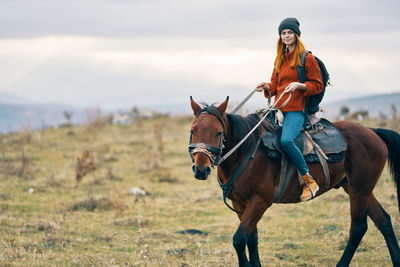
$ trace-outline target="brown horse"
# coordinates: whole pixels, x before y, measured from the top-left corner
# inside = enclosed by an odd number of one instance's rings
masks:
[[[372,192],[384,168],[387,159],[397,188],[398,206],[400,193],[400,135],[395,131],[384,129],[370,129],[353,122],[343,121],[334,123],[348,143],[343,162],[329,163],[331,178],[327,191],[325,187],[326,179],[322,168],[319,163],[308,164],[310,172],[320,186],[317,197],[336,186],[342,186],[349,196],[350,202],[351,223],[349,239],[347,245],[337,266],[348,266],[362,238],[367,230],[367,216],[369,216],[385,238],[391,257],[394,266],[400,266],[400,251],[397,239],[394,233],[389,214],[382,208]],[[244,212],[238,214],[240,222],[239,226],[233,237],[233,245],[236,250],[240,266],[261,266],[258,251],[258,243],[257,224],[265,212],[274,202],[274,198],[278,189],[280,173],[280,161],[269,159],[263,149],[259,148],[238,175],[232,186],[232,190],[228,196],[236,210]],[[226,113],[228,98],[218,106],[201,106],[191,99],[191,106],[195,116],[191,129],[191,138],[189,147],[193,161],[193,171],[196,178],[202,180],[207,179],[213,165],[218,165],[218,159],[227,152],[244,137],[257,122],[258,118],[253,114],[246,117]],[[255,131],[242,146],[218,166],[218,175],[222,183],[227,183],[230,178],[249,152],[259,137],[261,131]],[[299,181],[294,174],[282,198],[282,202],[289,203],[298,203],[301,190]],[[249,261],[246,255],[246,245],[248,247]]]

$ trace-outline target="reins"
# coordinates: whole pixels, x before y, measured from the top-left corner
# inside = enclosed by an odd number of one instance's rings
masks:
[[[253,95],[257,90],[257,88],[254,89],[254,90],[250,92],[250,93],[236,108],[230,113],[235,114],[236,114],[237,111],[241,109],[241,108]],[[269,91],[270,90],[266,90],[266,92],[267,92],[269,96],[268,101],[268,106],[270,106],[271,102],[271,95]]]
[[[223,200],[227,207],[233,211],[239,214],[243,214],[243,212],[237,210],[232,207],[228,204],[226,199],[232,190],[232,186],[234,182],[240,173],[247,164],[250,159],[252,155],[252,151],[250,151],[245,158],[241,163],[235,170],[233,174],[229,179],[227,183],[224,184],[221,179],[218,172],[217,176],[218,180],[218,181],[223,193]]]
[[[237,150],[258,127],[264,120],[268,115],[275,107],[276,110],[276,105],[285,94],[285,91],[275,102],[275,103],[268,108],[265,114],[260,120],[244,138],[222,157],[220,159],[215,165],[219,165]],[[289,96],[285,101],[279,108],[282,108],[287,105],[287,104],[290,100],[292,95],[291,91]],[[250,98],[255,91],[256,89],[246,98],[246,99],[239,104],[240,107]],[[235,111],[239,110],[236,107],[234,111]]]

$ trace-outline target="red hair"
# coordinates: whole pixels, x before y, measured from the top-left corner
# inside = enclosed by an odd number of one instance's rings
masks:
[[[293,59],[290,65],[291,68],[295,68],[297,65],[301,65],[301,55],[306,52],[305,48],[298,35],[295,32],[296,40],[296,47],[295,47]],[[285,60],[285,53],[284,44],[281,38],[282,37],[279,37],[277,47],[277,55],[275,61],[274,67],[277,73],[279,73],[282,64]]]

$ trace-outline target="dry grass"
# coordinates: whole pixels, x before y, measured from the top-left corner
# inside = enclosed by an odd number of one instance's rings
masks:
[[[24,139],[23,145],[25,157],[29,158],[29,179],[14,172],[4,172],[8,168],[20,168],[22,163],[21,136],[17,134],[0,136],[1,173],[0,180],[0,266],[237,266],[236,255],[232,246],[232,237],[238,225],[237,216],[224,206],[214,172],[208,181],[198,181],[193,178],[190,159],[187,153],[190,118],[159,118],[150,120],[142,118],[139,124],[113,126],[107,125],[75,126],[71,128],[51,129],[30,133],[30,140]],[[314,201],[293,205],[274,205],[268,210],[259,224],[260,254],[263,266],[334,266],[342,253],[348,234],[350,221],[348,197],[342,190],[333,190]],[[390,257],[383,238],[369,219],[369,228],[351,266],[391,266]],[[375,194],[385,209],[391,214],[395,231],[399,234],[400,218],[395,197],[395,189],[386,170],[375,190]],[[92,151],[97,169],[82,179],[79,188],[74,188],[76,159],[85,150]],[[132,187],[140,187],[148,193],[144,196],[135,196],[130,193]],[[152,156],[161,152],[163,157],[161,165]],[[190,234],[182,232],[189,229],[199,230],[202,234]]]
[[[76,177],[75,175],[76,183],[76,187],[78,186],[83,177],[87,175],[87,174],[95,171],[96,169],[96,165],[93,158],[91,153],[87,150],[85,150],[80,158],[79,155],[76,159],[75,171]]]

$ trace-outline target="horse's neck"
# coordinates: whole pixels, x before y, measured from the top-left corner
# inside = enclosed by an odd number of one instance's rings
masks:
[[[233,142],[231,126],[227,117],[225,116],[224,120],[225,122],[224,136],[224,144],[223,155],[224,155],[230,151],[234,146],[235,145]],[[233,155],[233,154],[229,157],[228,157],[226,161],[230,161],[229,160]],[[236,153],[237,152],[233,153],[236,154]]]
[[[223,172],[220,178],[221,178],[224,183],[228,180],[234,171],[238,161],[238,154],[236,150],[235,152],[230,155],[219,167],[219,173]],[[233,143],[231,128],[229,124],[229,122],[226,118],[225,123],[226,121],[226,128],[224,134],[224,147],[222,155],[223,156],[231,150],[236,144]]]

